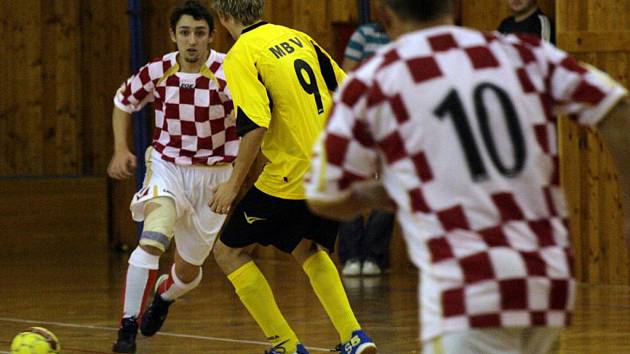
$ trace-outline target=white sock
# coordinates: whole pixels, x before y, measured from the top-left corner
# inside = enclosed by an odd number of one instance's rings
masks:
[[[180,280],[177,276],[175,270],[175,265],[173,265],[169,276],[161,285],[159,291],[163,300],[169,301],[173,301],[195,288],[200,284],[202,277],[202,269],[200,266],[198,275],[193,281],[189,283],[185,283]]]
[[[148,253],[139,247],[137,247],[130,257],[127,272],[126,281],[124,292],[123,318],[134,317],[138,318],[143,311],[147,299],[151,293],[157,274],[157,270],[159,266],[159,256],[154,256]]]

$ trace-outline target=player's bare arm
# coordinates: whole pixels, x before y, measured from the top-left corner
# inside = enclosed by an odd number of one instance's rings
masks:
[[[223,183],[218,186],[212,199],[209,204],[212,211],[221,214],[227,214],[229,211],[240,189],[249,173],[250,168],[257,157],[261,147],[263,139],[267,129],[260,127],[249,132],[241,139],[238,156],[235,161],[234,168],[230,178],[227,182]]]
[[[364,212],[374,209],[389,211],[395,211],[395,205],[390,199],[386,190],[380,181],[373,180],[358,184],[352,189],[352,191],[340,199],[331,201],[315,200],[308,200],[308,207],[315,213],[326,218],[338,220],[349,220]]]
[[[630,130],[630,97],[626,96],[619,101],[619,102],[604,119],[599,127],[603,138],[615,162],[617,169],[621,200],[624,214],[624,235],[629,246],[630,244],[630,144],[628,144],[628,133]]]
[[[265,166],[269,161],[261,151],[259,151],[258,154],[249,170],[248,174],[243,182],[233,203],[234,205],[239,203],[239,202],[247,193],[254,185],[261,173]]]
[[[115,179],[126,179],[133,176],[136,165],[136,157],[129,149],[127,141],[127,138],[130,127],[131,115],[115,106],[112,115],[112,120],[114,140],[114,152],[111,160],[108,166],[107,171],[108,175]]]

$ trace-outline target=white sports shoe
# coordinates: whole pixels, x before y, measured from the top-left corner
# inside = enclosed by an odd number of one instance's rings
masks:
[[[342,270],[342,274],[345,276],[359,276],[361,273],[361,262],[358,260],[350,260],[345,263],[345,264]]]
[[[362,274],[366,276],[377,276],[382,274],[382,271],[378,264],[370,260],[366,260],[363,264],[362,269]]]

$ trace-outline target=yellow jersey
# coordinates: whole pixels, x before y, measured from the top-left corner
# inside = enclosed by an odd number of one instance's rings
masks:
[[[309,168],[313,144],[323,129],[332,104],[332,94],[346,74],[329,55],[309,36],[302,32],[285,27],[264,22],[259,22],[246,28],[228,53],[224,65],[224,69],[237,114],[237,128],[241,136],[258,127],[268,128],[262,144],[262,152],[269,161],[255,184],[258,189],[267,194],[284,199],[305,199],[303,177]]]

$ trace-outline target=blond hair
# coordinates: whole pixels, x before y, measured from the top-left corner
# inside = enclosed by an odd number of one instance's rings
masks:
[[[219,13],[223,15],[230,15],[244,25],[250,25],[261,19],[263,15],[263,0],[213,0],[213,8]]]

